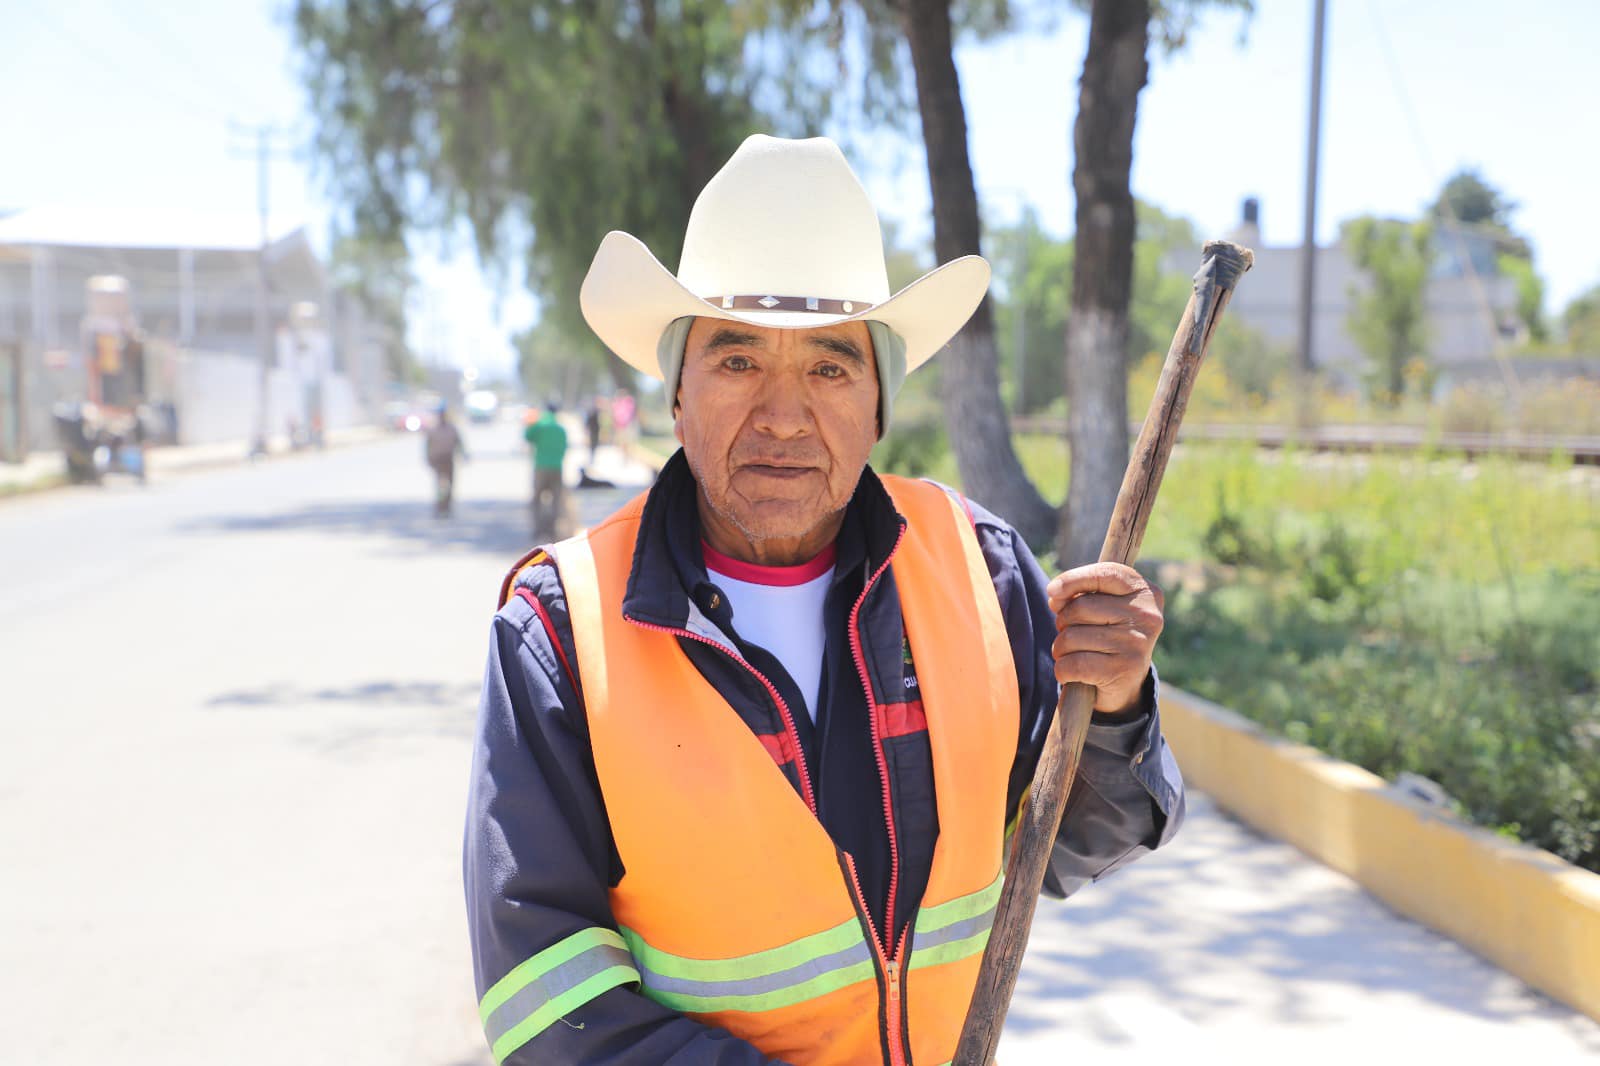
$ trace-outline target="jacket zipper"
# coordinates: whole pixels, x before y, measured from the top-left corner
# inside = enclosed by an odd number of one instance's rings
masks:
[[[875,959],[885,981],[885,1041],[889,1052],[888,1066],[907,1066],[908,1061],[902,1036],[903,1024],[902,982],[903,970],[900,958],[906,938],[904,932],[892,958],[886,956],[884,946],[867,904],[853,857],[841,851],[847,866],[859,911],[867,926]]]
[[[763,684],[778,709],[794,752],[804,800],[813,816],[817,817],[817,806],[802,746],[789,708],[770,680],[746,660],[722,643],[681,628],[661,626],[643,622],[630,616],[623,615],[627,621],[644,629],[692,639],[719,650],[743,666]]]
[[[885,927],[881,937],[873,924],[852,859],[850,866],[855,889],[874,939],[874,949],[884,973],[887,995],[885,1024],[890,1066],[904,1066],[907,1060],[902,1035],[901,977],[905,936],[893,944],[896,902],[900,862],[893,812],[890,778],[880,725],[880,717],[867,670],[859,630],[859,613],[870,591],[889,565],[905,534],[905,525],[902,521],[894,544],[883,561],[867,580],[850,614],[848,628],[852,651],[869,709],[869,721],[882,787],[885,821],[890,847],[891,870],[885,910]]]
[[[890,844],[891,870],[886,909],[886,928],[881,936],[867,904],[853,857],[843,851],[850,874],[853,890],[870,935],[874,954],[885,983],[885,1034],[890,1066],[908,1066],[903,1036],[902,963],[906,934],[891,948],[899,870],[898,846],[893,816],[890,780],[879,724],[878,706],[871,689],[858,628],[859,613],[870,590],[888,567],[904,536],[906,526],[902,522],[895,542],[879,567],[869,576],[851,612],[848,627],[852,651],[869,709],[869,722],[883,791],[885,822]],[[814,818],[817,814],[817,806],[803,750],[788,706],[769,679],[726,645],[682,628],[656,625],[624,615],[625,620],[644,629],[689,638],[717,649],[742,665],[763,684],[779,711],[796,756],[803,797]]]

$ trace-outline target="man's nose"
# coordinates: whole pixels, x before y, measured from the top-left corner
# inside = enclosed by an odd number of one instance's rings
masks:
[[[754,424],[757,429],[781,439],[807,435],[813,424],[812,412],[802,384],[793,375],[772,375],[762,389],[754,410]]]

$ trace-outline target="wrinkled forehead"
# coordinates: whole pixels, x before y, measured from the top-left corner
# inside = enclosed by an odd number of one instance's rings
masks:
[[[698,316],[692,322],[685,341],[686,357],[706,357],[731,348],[776,351],[785,348],[798,351],[824,351],[855,364],[869,375],[876,373],[872,337],[865,323],[859,320],[834,323],[814,327],[788,328],[765,327],[750,323]]]

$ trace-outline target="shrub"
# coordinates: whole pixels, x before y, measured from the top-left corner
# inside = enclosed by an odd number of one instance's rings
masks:
[[[1168,625],[1158,652],[1164,677],[1252,716],[1273,730],[1391,778],[1406,771],[1438,781],[1479,823],[1515,834],[1570,860],[1600,871],[1600,568],[1543,568],[1500,551],[1494,564],[1465,577],[1426,574],[1407,553],[1399,530],[1355,527],[1343,517],[1324,513],[1303,527],[1281,515],[1250,518],[1218,491],[1216,513],[1200,540],[1209,559],[1228,566],[1231,580],[1195,594],[1174,588],[1168,598]]]
[[[1452,388],[1439,406],[1437,416],[1439,428],[1446,433],[1491,434],[1501,432],[1509,420],[1509,404],[1503,391],[1475,383],[1469,383]]]
[[[1541,380],[1524,387],[1520,392],[1515,417],[1516,428],[1525,433],[1559,435],[1600,435],[1600,381],[1579,378],[1561,381]]]
[[[873,450],[872,462],[876,471],[912,477],[921,477],[933,475],[949,452],[949,445],[942,426],[938,421],[922,420],[903,422],[896,420],[889,431]]]

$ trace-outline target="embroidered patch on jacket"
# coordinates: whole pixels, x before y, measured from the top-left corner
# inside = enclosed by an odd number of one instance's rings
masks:
[[[915,667],[908,638],[903,637],[902,647],[903,675],[903,689],[909,693],[919,692],[919,684],[916,674]]]

